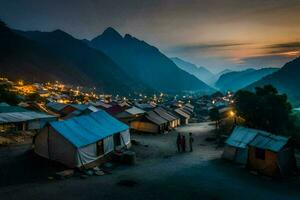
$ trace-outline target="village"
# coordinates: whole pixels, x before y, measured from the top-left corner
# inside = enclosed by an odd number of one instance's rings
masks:
[[[297,168],[300,163],[300,157],[290,137],[277,135],[264,131],[243,126],[243,119],[237,115],[234,106],[234,94],[230,92],[223,94],[218,92],[209,96],[172,96],[162,93],[151,96],[139,94],[132,98],[106,94],[99,94],[93,89],[84,89],[80,87],[67,86],[61,83],[27,83],[23,81],[14,82],[2,77],[0,85],[8,85],[9,91],[18,95],[21,100],[15,105],[11,105],[7,102],[1,102],[0,107],[0,192],[2,199],[38,199],[42,194],[44,199],[121,199],[156,199],[160,198],[179,199],[200,199],[217,199],[226,198],[263,199],[267,194],[270,198],[283,199],[287,195],[292,199],[298,199],[299,193],[297,189],[300,185]],[[214,110],[218,110],[218,117],[214,119]],[[245,194],[244,188],[249,189],[249,194]]]

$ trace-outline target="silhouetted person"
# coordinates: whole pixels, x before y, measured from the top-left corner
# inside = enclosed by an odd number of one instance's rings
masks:
[[[184,134],[181,138],[181,140],[182,152],[185,152],[186,150],[186,142]]]
[[[189,142],[190,152],[194,151],[193,150],[193,145],[194,139],[191,132],[189,134]]]
[[[179,153],[181,150],[181,137],[180,133],[178,133],[176,143],[177,145],[177,149]]]

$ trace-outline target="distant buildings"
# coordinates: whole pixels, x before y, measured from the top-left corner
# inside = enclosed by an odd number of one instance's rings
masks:
[[[56,116],[45,114],[44,113],[27,110],[23,108],[16,106],[12,106],[5,104],[2,103],[0,107],[0,131],[3,132],[21,131],[34,130],[38,130],[44,126],[47,122],[56,120]]]

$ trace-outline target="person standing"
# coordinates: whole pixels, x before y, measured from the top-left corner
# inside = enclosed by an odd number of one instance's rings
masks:
[[[189,134],[189,142],[190,152],[194,151],[193,150],[193,145],[194,139],[191,132]]]
[[[182,148],[182,152],[185,152],[186,150],[186,142],[184,134],[181,139]]]
[[[177,146],[177,149],[179,153],[181,150],[181,135],[182,134],[178,133],[176,142]]]

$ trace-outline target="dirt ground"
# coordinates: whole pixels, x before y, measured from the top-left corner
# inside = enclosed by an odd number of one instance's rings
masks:
[[[138,141],[139,145],[135,145],[131,148],[136,152],[137,158],[137,164],[133,166],[118,166],[110,175],[98,176],[92,176],[86,179],[82,179],[79,177],[74,177],[64,180],[48,180],[46,176],[55,169],[57,170],[59,166],[53,166],[42,159],[37,158],[33,158],[35,165],[25,159],[29,156],[24,156],[24,151],[29,148],[24,146],[14,147],[6,150],[0,149],[0,179],[2,183],[0,186],[0,199],[105,199],[217,199],[299,199],[300,195],[300,182],[298,178],[293,178],[286,180],[273,180],[266,177],[256,176],[252,174],[246,169],[220,159],[222,148],[218,148],[214,141],[206,141],[206,137],[212,137],[214,126],[207,123],[200,123],[178,128],[176,131],[163,135],[132,135],[132,139]],[[194,135],[195,140],[194,147],[194,152],[178,153],[176,147],[176,140],[177,132],[187,135],[191,131]],[[15,171],[15,175],[11,175],[12,170]],[[22,162],[16,161],[21,158]]]

